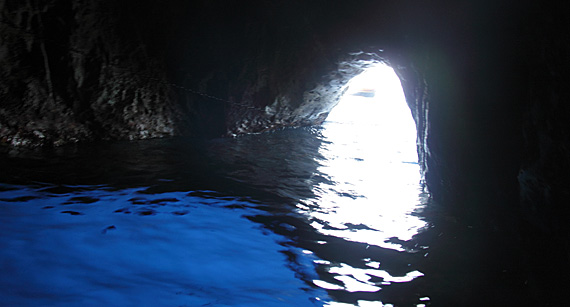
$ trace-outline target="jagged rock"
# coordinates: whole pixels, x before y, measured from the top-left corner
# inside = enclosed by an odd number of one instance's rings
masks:
[[[0,121],[3,127],[1,139],[3,143],[12,146],[55,146],[97,138],[136,139],[174,135],[177,117],[170,89],[165,85],[164,74],[157,62],[146,55],[145,47],[130,39],[130,34],[121,32],[121,12],[126,8],[104,1],[0,1],[2,16],[0,31],[2,42],[0,49],[0,91],[2,102],[0,109]]]
[[[536,232],[537,236],[522,245],[531,248],[545,235],[568,256],[568,201],[570,141],[567,75],[569,47],[569,22],[563,4],[525,1],[445,1],[419,3],[372,1],[248,1],[164,1],[58,0],[34,1],[0,0],[0,145],[16,147],[53,146],[94,139],[143,139],[181,134],[214,137],[262,132],[285,127],[320,124],[338,101],[348,80],[374,61],[386,61],[397,71],[418,128],[418,152],[426,184],[433,198],[445,204],[454,213],[485,225],[480,211],[500,219],[510,215],[504,212],[523,212],[527,222],[511,226],[514,233],[520,231]],[[537,277],[541,272],[529,268]]]

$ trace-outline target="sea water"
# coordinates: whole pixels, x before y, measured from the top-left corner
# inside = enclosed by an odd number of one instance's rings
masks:
[[[13,306],[383,306],[421,306],[430,304],[429,277],[422,267],[432,248],[415,237],[431,230],[430,220],[423,214],[429,199],[422,190],[415,146],[415,130],[402,131],[387,124],[392,112],[386,105],[378,104],[374,112],[341,119],[333,116],[321,127],[287,129],[269,133],[211,140],[176,139],[87,144],[39,151],[5,150],[1,158],[0,193],[0,294],[2,305]],[[339,106],[337,112],[345,113],[371,103],[370,99],[356,97],[351,107]]]

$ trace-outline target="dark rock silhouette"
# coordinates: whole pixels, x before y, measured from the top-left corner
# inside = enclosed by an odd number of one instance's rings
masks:
[[[486,227],[508,227],[524,249],[529,249],[528,288],[538,303],[553,302],[565,289],[562,284],[552,285],[551,279],[568,273],[570,254],[568,217],[570,149],[568,70],[569,24],[563,5],[556,2],[486,1],[470,2],[444,1],[417,3],[378,1],[363,1],[356,4],[346,1],[252,1],[167,1],[20,1],[0,0],[0,142],[3,147],[55,146],[96,139],[141,139],[180,135],[215,137],[261,132],[285,127],[319,125],[342,96],[345,83],[373,62],[384,61],[397,71],[417,124],[420,162],[430,194],[460,216]],[[532,266],[539,260],[544,266]]]

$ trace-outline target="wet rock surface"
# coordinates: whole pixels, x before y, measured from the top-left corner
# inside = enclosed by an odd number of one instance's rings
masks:
[[[133,35],[123,31],[136,31],[121,24],[120,16],[126,8],[108,2],[58,1],[27,2],[17,1],[0,1],[1,21],[0,31],[2,38],[0,57],[2,80],[0,84],[2,103],[0,110],[0,135],[2,144],[17,147],[55,146],[98,138],[127,139],[141,139],[172,135],[176,132],[174,124],[176,119],[170,91],[164,84],[163,73],[157,60],[149,57],[144,45],[132,40]]]
[[[338,3],[323,11],[321,2],[309,4],[298,2],[283,4],[259,2],[246,7],[238,3],[196,2],[175,1],[167,4],[127,1],[116,3],[109,1],[47,1],[40,3],[9,1],[0,2],[3,9],[0,31],[4,37],[0,54],[3,104],[0,110],[3,145],[28,147],[64,144],[93,139],[142,139],[184,134],[212,137],[261,132],[281,128],[320,124],[342,95],[347,82],[374,61],[386,61],[377,48],[362,44],[371,37],[358,38],[355,44],[351,36],[367,27],[366,23],[358,24],[359,16],[368,6],[354,7]],[[335,37],[339,27],[346,27],[340,37]],[[350,8],[354,12],[346,16],[344,10]],[[383,30],[374,35],[384,37]]]
[[[252,2],[246,6],[238,1],[171,1],[164,3],[149,1],[30,1],[0,0],[0,145],[7,147],[56,146],[93,139],[136,139],[155,138],[179,134],[210,137],[229,136],[261,132],[288,127],[320,124],[340,98],[349,79],[375,61],[387,61],[398,73],[418,128],[418,150],[426,184],[433,198],[449,207],[456,215],[491,230],[497,227],[509,228],[520,248],[531,250],[528,262],[529,289],[540,300],[550,296],[554,302],[559,287],[550,287],[550,276],[531,264],[541,258],[551,266],[568,273],[570,229],[566,222],[570,216],[567,206],[570,163],[568,91],[566,83],[569,26],[561,4],[536,5],[528,1],[487,1],[472,3],[450,1],[412,5],[365,1],[357,5],[343,1]],[[561,252],[550,253],[535,246],[557,246]]]

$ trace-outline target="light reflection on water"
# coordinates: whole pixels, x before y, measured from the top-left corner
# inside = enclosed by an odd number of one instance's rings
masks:
[[[376,95],[372,98],[353,94],[363,87],[369,89],[373,85],[354,79],[347,94],[330,115],[321,133],[324,141],[319,150],[322,156],[318,171],[327,175],[331,182],[322,182],[314,186],[315,199],[306,199],[298,205],[298,212],[309,216],[310,224],[318,233],[401,252],[427,252],[428,246],[418,246],[411,250],[399,243],[410,240],[427,226],[426,222],[414,213],[426,206],[421,197],[420,174],[417,160],[415,123],[407,106],[398,79],[391,68],[381,65],[359,76],[366,79],[372,73],[372,79],[385,88],[376,89]],[[318,280],[312,281],[319,287],[331,290],[344,290],[350,292],[377,292],[385,285],[410,281],[425,274],[413,268],[403,276],[393,276],[383,269],[381,261],[361,260],[371,268],[363,269],[351,266],[345,263],[328,264],[328,273],[334,275],[335,283]],[[371,277],[379,277],[378,281],[371,281]],[[365,301],[359,301],[359,306],[365,306]]]
[[[413,284],[426,277],[420,264],[430,247],[414,243],[412,237],[426,227],[426,222],[415,211],[421,211],[425,201],[420,191],[414,127],[398,128],[388,122],[401,114],[406,116],[396,122],[412,121],[406,105],[390,103],[394,97],[383,97],[378,89],[376,97],[348,96],[350,105],[339,105],[334,112],[350,117],[339,120],[333,112],[323,128],[295,129],[207,142],[181,139],[93,145],[28,156],[15,154],[0,157],[0,262],[3,273],[0,277],[0,296],[6,305],[109,306],[324,306],[384,306],[382,301],[400,306],[420,305],[429,300],[428,293]]]

